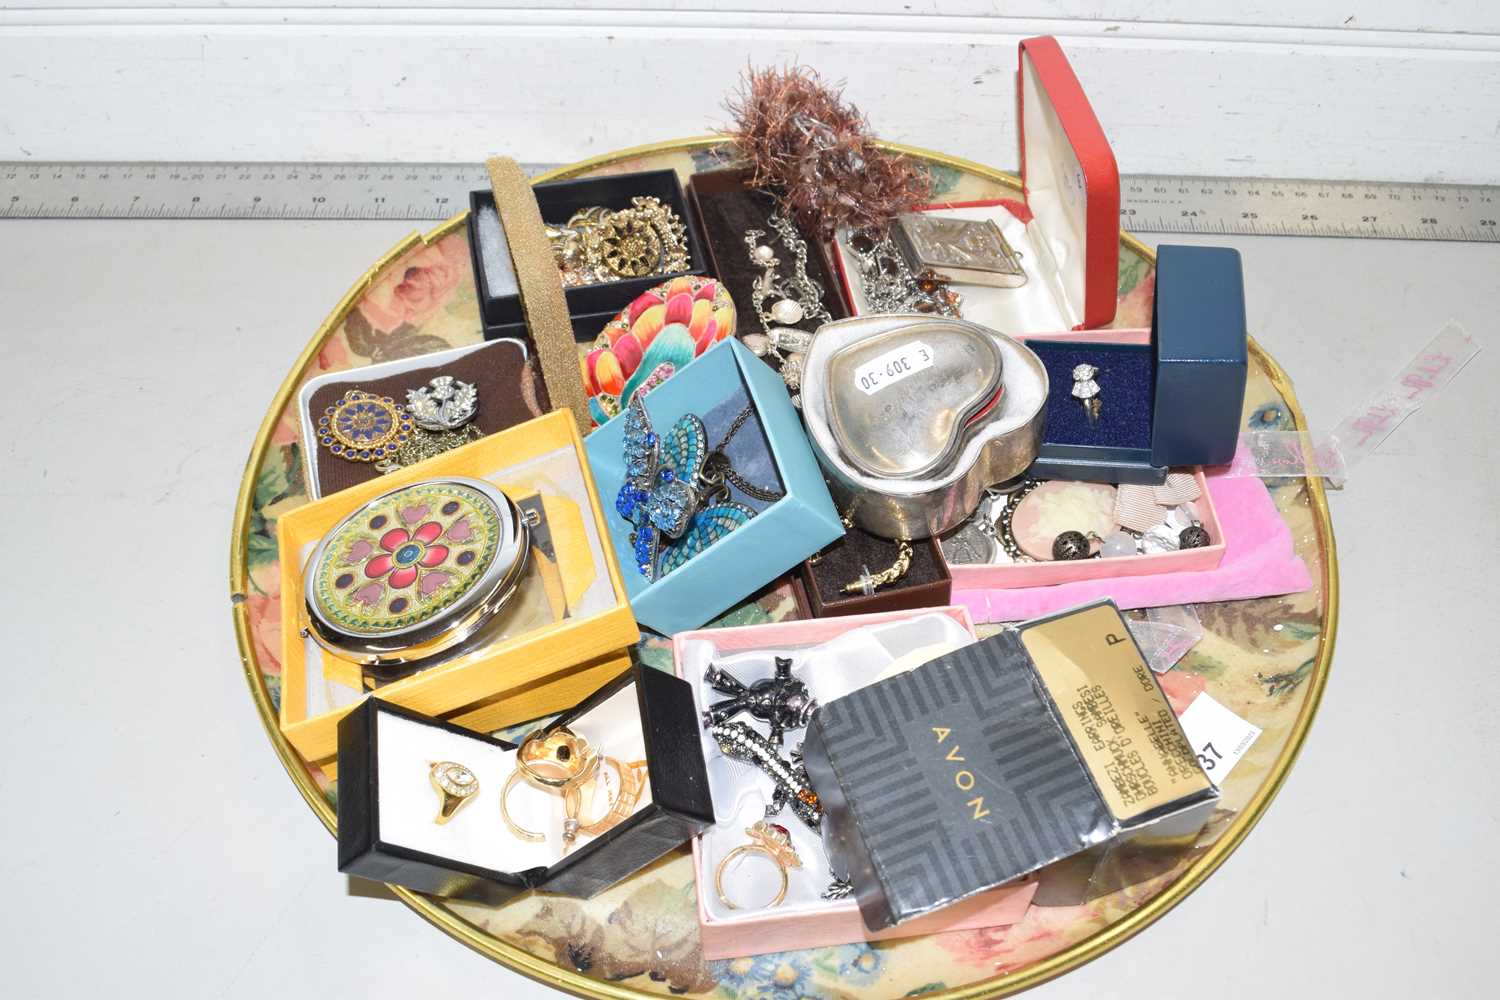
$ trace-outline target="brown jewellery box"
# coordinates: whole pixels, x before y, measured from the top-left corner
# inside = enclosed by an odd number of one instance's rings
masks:
[[[471,424],[482,437],[538,417],[552,409],[536,360],[520,340],[505,339],[323,375],[309,382],[300,393],[304,429],[308,434],[306,445],[313,500],[382,476],[372,463],[341,459],[320,446],[315,433],[319,417],[351,389],[406,402],[407,392],[425,385],[436,376],[447,375],[476,386],[479,401]]]
[[[768,221],[775,207],[771,196],[747,187],[750,172],[740,167],[695,173],[689,180],[687,194],[704,232],[711,272],[731,294],[737,311],[739,333],[760,332],[752,289],[762,270],[751,264],[745,240],[747,230],[758,229],[772,234]],[[808,276],[824,288],[823,303],[835,320],[850,315],[825,242],[800,232],[809,249]]]
[[[799,572],[813,617],[824,617],[917,609],[950,604],[952,579],[936,539],[930,538],[910,543],[913,551],[909,568],[900,580],[880,588],[870,595],[843,593],[843,586],[858,580],[865,569],[876,575],[893,563],[899,551],[897,542],[874,535],[855,527],[847,530],[845,536],[825,549],[814,558],[802,563]]]

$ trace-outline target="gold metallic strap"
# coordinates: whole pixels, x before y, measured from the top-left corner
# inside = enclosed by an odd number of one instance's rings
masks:
[[[493,157],[486,162],[500,223],[510,252],[524,314],[553,409],[571,409],[581,434],[587,434],[592,423],[587,407],[578,355],[560,276],[533,191],[518,162],[508,157]]]

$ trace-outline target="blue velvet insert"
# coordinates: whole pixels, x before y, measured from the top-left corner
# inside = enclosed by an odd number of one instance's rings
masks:
[[[1050,391],[1046,406],[1045,443],[1052,444],[1129,448],[1151,450],[1154,368],[1150,345],[1029,340],[1024,343],[1041,359],[1049,375]],[[1071,395],[1074,367],[1085,362],[1101,369],[1095,378],[1101,389],[1099,397],[1102,403],[1097,424],[1090,424],[1085,406]]]

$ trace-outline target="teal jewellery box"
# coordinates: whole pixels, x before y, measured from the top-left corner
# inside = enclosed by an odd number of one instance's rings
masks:
[[[610,526],[610,539],[622,569],[630,604],[639,624],[665,635],[700,627],[843,535],[843,526],[781,377],[733,338],[718,344],[642,397],[654,432],[663,436],[682,415],[695,414],[703,420],[710,449],[721,445],[738,479],[762,490],[785,495],[767,502],[732,488],[730,499],[754,511],[755,515],[693,556],[651,581],[640,572],[631,534],[634,527],[613,505],[627,478],[624,453],[626,417],[616,417],[588,435],[585,447]]]

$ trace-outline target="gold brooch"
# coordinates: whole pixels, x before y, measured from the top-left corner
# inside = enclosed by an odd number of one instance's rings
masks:
[[[690,269],[686,226],[673,209],[654,197],[634,197],[629,208],[613,210],[598,206],[581,209],[574,213],[564,226],[547,226],[547,234],[565,286],[570,287],[634,278],[677,274]]]
[[[334,455],[356,462],[382,462],[413,435],[412,419],[403,406],[387,396],[377,396],[352,388],[319,416],[317,427],[318,441]]]

